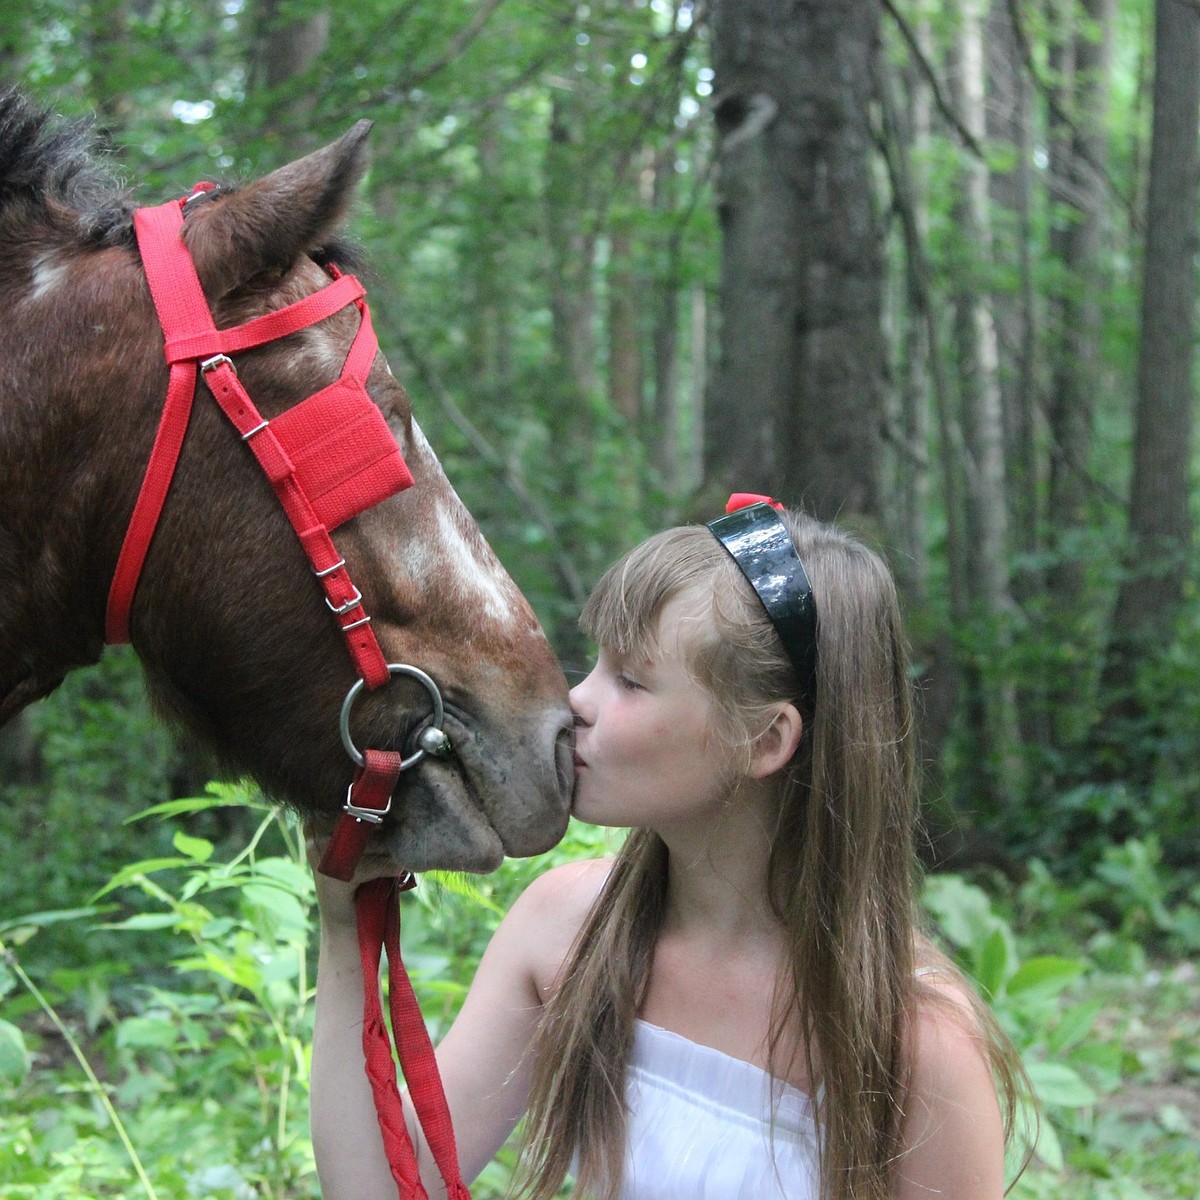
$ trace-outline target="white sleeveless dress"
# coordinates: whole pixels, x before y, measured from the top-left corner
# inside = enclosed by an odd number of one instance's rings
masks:
[[[627,1085],[629,1117],[625,1175],[620,1200],[816,1200],[818,1193],[818,1128],[811,1098],[797,1089],[774,1081],[765,1070],[642,1021],[637,1022]]]

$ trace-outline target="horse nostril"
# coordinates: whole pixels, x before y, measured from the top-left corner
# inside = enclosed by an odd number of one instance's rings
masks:
[[[559,794],[569,800],[573,791],[575,779],[574,756],[574,728],[569,726],[563,728],[558,732],[555,743],[555,760],[559,786]]]

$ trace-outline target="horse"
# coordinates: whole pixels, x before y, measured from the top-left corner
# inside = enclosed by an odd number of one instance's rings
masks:
[[[201,373],[175,473],[133,597],[128,630],[156,710],[213,750],[223,773],[250,775],[271,796],[327,833],[338,820],[359,745],[422,760],[402,777],[391,812],[369,840],[379,870],[493,870],[505,855],[537,854],[555,844],[566,827],[572,779],[571,722],[563,674],[536,617],[457,496],[414,417],[409,398],[380,353],[364,366],[365,389],[399,448],[413,484],[340,524],[333,538],[388,664],[413,664],[347,705],[356,672],[293,528],[248,447],[219,410],[209,374]],[[61,120],[13,88],[0,95],[0,724],[56,687],[70,669],[97,661],[105,645],[106,605],[170,380],[160,326],[134,228],[134,202],[98,152],[88,123]],[[340,139],[245,186],[216,187],[182,206],[182,237],[216,324],[223,331],[320,293],[350,254],[338,232],[366,166],[366,121]],[[268,424],[338,378],[367,312],[350,304],[297,332],[238,354],[232,368]],[[430,680],[451,754],[421,753],[416,740],[429,734]]]

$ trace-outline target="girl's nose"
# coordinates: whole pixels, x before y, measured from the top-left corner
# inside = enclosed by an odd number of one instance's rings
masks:
[[[590,674],[569,690],[569,702],[573,717],[574,726],[578,727],[590,725],[590,720],[588,714],[590,710],[587,702],[588,684],[591,678]]]

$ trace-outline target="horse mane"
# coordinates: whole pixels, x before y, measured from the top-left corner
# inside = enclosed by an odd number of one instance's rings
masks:
[[[16,208],[25,220],[34,219],[52,225],[61,225],[63,210],[74,216],[75,231],[88,245],[136,247],[131,217],[136,204],[113,167],[90,118],[66,119],[33,103],[19,87],[0,88],[0,229]],[[364,265],[361,250],[349,240],[338,238],[309,254],[322,267],[333,261],[344,270],[362,271]],[[237,190],[236,186],[221,185],[216,191],[197,197],[198,204]]]
[[[0,219],[10,215],[14,208],[20,208],[25,219],[41,217],[48,223],[58,223],[64,209],[75,216],[79,233],[90,243],[133,245],[131,218],[133,203],[100,147],[92,120],[82,119],[67,120],[35,105],[19,88],[9,87],[0,92]]]

